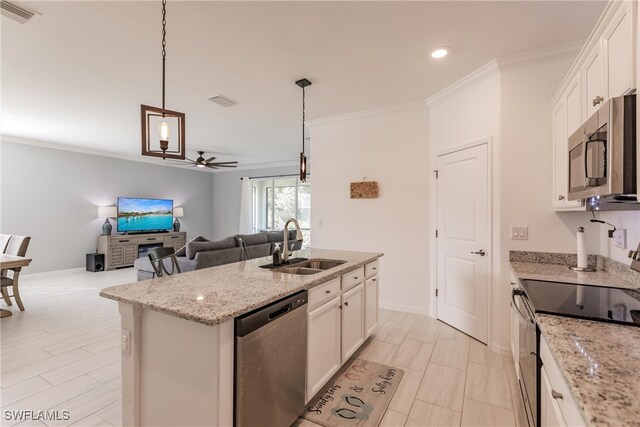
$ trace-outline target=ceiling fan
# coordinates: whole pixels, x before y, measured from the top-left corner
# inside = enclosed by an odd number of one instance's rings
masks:
[[[238,163],[237,161],[223,162],[213,162],[217,157],[213,156],[206,159],[204,157],[205,151],[197,151],[199,157],[195,160],[190,159],[186,157],[186,161],[178,161],[174,163],[186,163],[191,164],[195,167],[216,169],[221,168],[233,168],[237,167]]]

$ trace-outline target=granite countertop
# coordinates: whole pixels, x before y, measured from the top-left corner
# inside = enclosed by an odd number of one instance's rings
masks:
[[[592,426],[640,426],[640,327],[630,326],[542,314],[537,314],[536,319],[540,329],[587,425]]]
[[[294,252],[294,257],[316,258],[348,261],[340,266],[311,275],[299,275],[276,272],[258,267],[271,262],[271,257],[264,257],[247,261],[208,268],[165,277],[105,288],[99,293],[103,297],[143,307],[207,325],[216,325],[302,290],[306,290],[383,256],[382,253],[359,252],[321,249],[306,249]]]
[[[598,270],[595,272],[577,272],[570,269],[567,265],[547,263],[529,262],[510,261],[511,269],[519,280],[536,280],[558,282],[595,286],[612,287],[626,289],[640,289],[640,286],[604,270]]]

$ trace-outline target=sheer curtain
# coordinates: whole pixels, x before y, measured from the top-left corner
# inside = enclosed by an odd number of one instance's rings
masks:
[[[249,177],[243,177],[242,181],[241,202],[240,213],[239,234],[249,234],[253,233],[252,196],[252,184]]]

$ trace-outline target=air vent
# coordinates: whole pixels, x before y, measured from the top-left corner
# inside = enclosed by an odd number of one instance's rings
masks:
[[[217,95],[210,98],[209,99],[210,101],[221,106],[225,107],[229,107],[237,104],[237,102],[231,99],[221,95]]]
[[[34,12],[28,10],[8,1],[2,0],[1,2],[0,0],[1,12],[2,15],[21,23],[25,23],[31,19],[34,15]]]

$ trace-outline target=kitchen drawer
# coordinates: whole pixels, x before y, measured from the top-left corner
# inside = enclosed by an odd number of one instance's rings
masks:
[[[554,399],[560,409],[565,421],[568,426],[584,426],[585,423],[580,413],[578,408],[557,364],[556,363],[544,338],[541,335],[540,344],[540,356],[552,390],[562,395],[562,398]]]
[[[336,278],[308,290],[308,311],[310,311],[321,305],[323,303],[340,294],[340,278]]]
[[[113,238],[109,239],[109,243],[111,247],[123,246],[128,245],[134,245],[138,243],[138,238],[134,237],[123,237],[121,238]]]
[[[374,261],[369,263],[365,265],[365,278],[369,278],[373,276],[378,273],[379,265],[378,259]]]
[[[365,270],[363,266],[342,275],[342,292],[347,291],[355,286],[359,283],[363,282]]]

